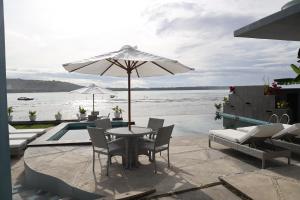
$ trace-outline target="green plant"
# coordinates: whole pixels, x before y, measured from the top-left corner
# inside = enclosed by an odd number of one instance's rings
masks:
[[[224,104],[225,103],[229,103],[229,101],[228,97],[225,96],[223,99]]]
[[[31,111],[30,109],[29,114],[29,116],[36,116],[37,111],[36,113],[36,111]]]
[[[14,111],[12,106],[10,106],[9,108],[8,106],[7,113],[8,111],[8,116],[11,116],[11,112],[12,114],[13,112]]]
[[[220,111],[222,107],[222,103],[217,103],[219,104],[215,103],[214,105],[217,111]]]
[[[80,106],[79,107],[79,113],[81,114],[85,114],[87,110]]]
[[[114,107],[111,109],[116,113],[122,113],[123,111],[123,109],[122,109],[118,106]]]

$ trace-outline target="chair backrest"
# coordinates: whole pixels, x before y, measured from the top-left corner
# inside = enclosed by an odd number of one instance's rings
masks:
[[[106,140],[105,134],[105,130],[101,128],[89,127],[87,127],[89,135],[91,139],[92,144],[94,147],[108,149],[107,138]]]
[[[171,136],[174,126],[175,125],[171,125],[169,126],[163,127],[159,129],[158,128],[158,132],[155,139],[155,146],[161,146],[169,144]]]
[[[147,128],[151,128],[153,130],[158,130],[158,129],[163,127],[164,121],[164,119],[153,118],[149,118],[149,119],[148,123]]]
[[[97,128],[101,128],[104,129],[105,132],[106,130],[112,128],[111,122],[109,118],[104,118],[102,119],[97,120],[96,119],[95,124]]]

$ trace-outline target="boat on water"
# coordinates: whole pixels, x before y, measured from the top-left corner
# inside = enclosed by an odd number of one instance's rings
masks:
[[[17,100],[27,101],[32,100],[34,100],[34,98],[23,97],[19,97]]]

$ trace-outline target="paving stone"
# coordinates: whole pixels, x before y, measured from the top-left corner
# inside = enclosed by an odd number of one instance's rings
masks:
[[[278,200],[298,200],[300,196],[300,168],[297,166],[290,166],[292,167],[272,168],[274,169],[259,170],[252,172],[245,173],[227,176],[221,178],[227,183],[253,199],[262,200],[267,200],[271,199]]]
[[[85,192],[94,193],[111,198],[118,194],[140,189],[153,187],[157,190],[156,194],[162,194],[167,192],[178,191],[193,188],[212,183],[219,182],[218,176],[226,176],[259,170],[260,166],[259,160],[231,150],[221,145],[213,144],[213,148],[208,148],[207,137],[202,137],[195,136],[189,137],[173,137],[171,143],[170,154],[171,168],[167,168],[167,157],[165,151],[160,157],[157,153],[157,165],[158,173],[154,174],[154,168],[153,163],[149,162],[148,156],[139,156],[140,168],[128,170],[123,168],[120,157],[113,157],[109,172],[109,177],[106,176],[106,156],[101,155],[100,160],[96,156],[95,169],[94,173],[92,169],[92,153],[91,146],[65,146],[43,147],[35,147],[29,148],[25,151],[24,160],[31,170],[32,170],[64,182],[58,184],[65,184],[72,188]],[[13,167],[14,180],[17,181],[18,177],[22,177],[22,162],[15,161]],[[280,160],[269,164],[279,168],[286,166],[286,162]],[[285,177],[290,177],[284,170],[276,172]],[[291,188],[297,188],[297,183],[290,187],[281,189],[287,191]],[[219,196],[207,195],[213,199],[220,199]],[[222,189],[217,188],[214,193],[218,194]],[[273,173],[271,170],[267,173]],[[191,198],[194,195],[189,194]],[[202,193],[205,191],[197,191]]]

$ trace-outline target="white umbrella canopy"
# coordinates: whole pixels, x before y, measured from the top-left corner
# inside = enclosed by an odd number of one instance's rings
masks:
[[[62,65],[66,70],[70,72],[74,72],[86,74],[90,74],[104,76],[128,77],[128,117],[129,127],[130,129],[131,115],[131,107],[130,103],[131,99],[131,77],[149,77],[154,76],[173,75],[179,73],[184,73],[195,69],[190,68],[182,64],[177,61],[162,57],[151,54],[137,50],[137,47],[133,47],[126,45],[121,48],[120,50],[101,55],[75,62],[64,64]]]
[[[90,84],[89,86],[85,87],[75,90],[71,91],[71,93],[89,94],[93,94],[93,113],[94,111],[94,95],[97,94],[110,94],[114,93],[112,91],[105,88],[103,88],[94,84]]]
[[[114,93],[110,90],[105,88],[103,88],[94,84],[90,84],[89,86],[85,87],[75,90],[71,91],[71,93],[75,93],[88,94],[109,94]]]

